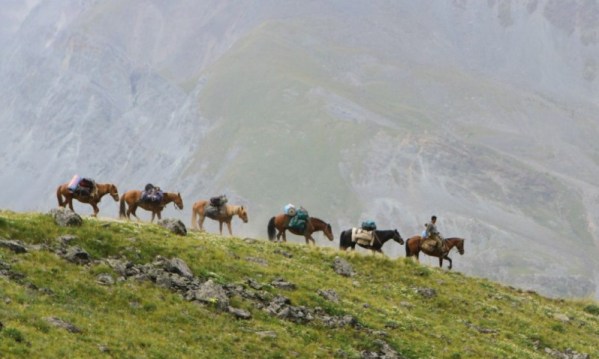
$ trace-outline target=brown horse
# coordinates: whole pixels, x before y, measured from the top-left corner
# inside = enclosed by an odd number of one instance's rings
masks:
[[[219,227],[220,233],[222,236],[223,223],[226,223],[230,235],[232,236],[232,231],[231,222],[234,215],[237,215],[244,223],[248,223],[248,216],[246,208],[243,206],[224,204],[225,211],[219,211],[215,216],[207,215],[205,213],[205,208],[210,202],[206,200],[200,200],[193,204],[191,221],[193,229],[198,229],[199,224],[199,229],[203,231],[203,224],[206,217],[210,218],[219,222]]]
[[[440,267],[442,267],[443,258],[449,261],[449,269],[452,270],[452,260],[447,256],[453,247],[456,247],[461,256],[464,254],[464,239],[453,237],[444,239],[443,242],[442,251],[435,250],[431,251],[426,247],[421,246],[423,240],[421,236],[416,235],[407,239],[405,243],[406,253],[406,257],[415,256],[419,262],[419,252],[421,251],[431,256],[438,257]]]
[[[281,237],[286,243],[286,237],[285,233],[287,229],[292,233],[300,236],[304,236],[307,244],[311,242],[315,245],[315,241],[312,237],[312,233],[318,231],[322,231],[327,238],[332,242],[334,238],[331,225],[315,217],[309,217],[306,226],[305,231],[303,232],[288,227],[290,217],[284,214],[280,214],[271,218],[267,226],[268,236],[271,241],[275,240],[275,232],[278,231],[276,238],[279,242]]]
[[[92,216],[96,217],[99,211],[97,204],[99,203],[104,195],[109,194],[116,201],[120,200],[117,188],[114,184],[108,183],[100,184],[96,184],[96,191],[93,195],[85,196],[69,192],[68,183],[59,185],[56,192],[59,207],[64,207],[68,206],[70,210],[74,211],[73,206],[73,198],[80,202],[90,204],[93,208],[94,212]]]
[[[162,200],[159,202],[153,202],[141,201],[142,191],[138,190],[131,190],[126,192],[121,196],[120,203],[120,217],[130,219],[131,213],[138,221],[140,220],[135,213],[138,207],[152,212],[151,222],[153,222],[156,215],[160,221],[161,218],[161,213],[165,206],[171,202],[174,202],[175,208],[182,210],[183,208],[183,202],[180,193],[168,192],[164,192]]]

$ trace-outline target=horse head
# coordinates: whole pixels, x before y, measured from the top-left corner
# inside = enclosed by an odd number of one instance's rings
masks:
[[[393,237],[392,238],[393,240],[401,245],[405,244],[404,243],[404,241],[397,229],[394,229]]]
[[[458,240],[457,238],[457,242],[456,246],[460,255],[463,255],[465,251],[464,250],[464,239],[459,238]]]
[[[246,208],[244,206],[240,206],[237,212],[238,216],[242,219],[244,223],[247,223],[248,221],[248,216]]]
[[[323,232],[327,238],[331,241],[335,240],[334,239],[334,238],[331,225],[328,223],[326,223],[325,228],[323,231]]]
[[[110,196],[114,199],[115,202],[118,202],[119,200],[119,195],[117,187],[113,184],[110,184],[109,188],[109,192]]]
[[[181,210],[184,208],[183,201],[181,196],[180,193],[177,193],[174,197],[173,201],[175,205],[175,207]]]

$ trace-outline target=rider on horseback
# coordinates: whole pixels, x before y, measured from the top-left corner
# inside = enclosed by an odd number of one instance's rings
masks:
[[[437,217],[434,214],[431,218],[431,222],[426,224],[425,225],[425,229],[426,228],[424,232],[423,238],[426,239],[434,240],[436,244],[436,247],[439,252],[441,252],[443,247],[443,240],[441,236],[441,235],[437,229],[436,224]]]

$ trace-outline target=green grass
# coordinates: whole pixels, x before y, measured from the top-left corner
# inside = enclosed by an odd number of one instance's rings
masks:
[[[2,211],[0,215],[0,238],[18,240],[40,248],[20,255],[0,247],[0,262],[10,266],[12,272],[21,274],[21,279],[0,276],[0,352],[3,357],[87,357],[152,358],[289,358],[340,357],[359,358],[362,350],[379,350],[381,339],[407,358],[477,358],[486,357],[545,358],[545,346],[564,351],[568,347],[595,357],[599,355],[599,305],[591,300],[570,301],[556,300],[510,288],[485,280],[420,265],[403,258],[396,260],[375,256],[341,253],[333,249],[291,244],[276,244],[261,240],[253,242],[194,232],[185,237],[178,237],[155,225],[85,219],[81,228],[63,228],[56,226],[48,215]],[[269,295],[285,295],[297,306],[318,307],[330,315],[353,315],[364,328],[326,328],[316,321],[298,324],[271,316],[252,302],[240,297],[231,297],[231,305],[251,311],[252,319],[244,321],[210,307],[188,302],[178,294],[147,281],[141,282],[130,279],[108,286],[97,284],[96,275],[104,273],[119,277],[101,258],[123,257],[137,264],[151,262],[157,256],[182,258],[197,276],[224,284],[244,285],[247,277],[262,283]],[[78,237],[72,244],[84,248],[96,261],[89,265],[74,265],[45,248],[59,248],[57,237],[67,234]],[[350,262],[357,274],[350,278],[337,275],[331,267],[336,255]],[[78,326],[83,332],[72,333],[47,323],[46,317],[57,317]],[[297,285],[293,291],[277,289],[269,283],[279,276]],[[339,303],[328,302],[316,293],[321,289],[334,289],[340,298]],[[438,295],[427,300],[417,293],[415,288],[434,288]],[[277,249],[291,253],[291,258],[278,254]],[[569,321],[556,319],[565,315]],[[262,259],[266,264],[251,259]]]

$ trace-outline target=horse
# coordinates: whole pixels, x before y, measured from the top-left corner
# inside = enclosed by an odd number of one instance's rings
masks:
[[[233,216],[237,215],[244,223],[248,223],[248,216],[246,208],[244,206],[224,204],[224,211],[220,211],[215,215],[205,215],[205,209],[209,202],[208,200],[199,200],[193,204],[191,221],[193,229],[198,229],[203,231],[203,225],[205,217],[210,218],[219,222],[219,227],[220,233],[222,236],[223,223],[226,223],[230,235],[232,236],[232,230],[231,223]]]
[[[151,222],[153,222],[156,215],[160,221],[161,218],[161,213],[165,206],[171,202],[174,202],[175,208],[182,210],[184,206],[180,193],[168,192],[164,192],[162,200],[159,202],[155,202],[141,201],[142,191],[138,190],[131,190],[126,192],[121,196],[120,203],[120,217],[130,219],[131,214],[139,221],[140,221],[135,212],[138,207],[152,212]]]
[[[372,245],[366,245],[355,242],[352,241],[352,229],[348,229],[340,233],[340,250],[346,251],[349,247],[353,252],[356,244],[364,248],[369,249],[374,253],[379,253],[383,254],[382,247],[384,243],[391,239],[403,246],[404,241],[397,229],[389,230],[374,230],[374,240]]]
[[[280,214],[271,218],[268,223],[267,229],[269,240],[271,241],[275,240],[275,232],[277,241],[282,237],[283,241],[286,242],[286,230],[288,230],[292,233],[300,236],[304,236],[308,246],[311,243],[315,245],[315,241],[311,234],[317,231],[322,231],[327,238],[332,242],[334,238],[331,225],[322,220],[315,217],[309,217],[304,232],[288,227],[290,217],[285,214]]]
[[[439,257],[439,266],[442,267],[443,259],[449,260],[449,265],[448,269],[452,270],[452,261],[448,255],[452,248],[456,247],[461,256],[464,254],[464,239],[455,237],[444,239],[441,253],[437,250],[431,251],[425,247],[421,247],[422,241],[423,240],[421,236],[416,235],[407,239],[405,246],[406,252],[406,257],[415,256],[417,261],[419,261],[419,252],[421,251],[430,256]]]
[[[91,215],[96,218],[99,211],[99,209],[97,205],[101,200],[104,195],[108,194],[113,198],[115,202],[118,202],[119,198],[117,187],[113,184],[110,183],[96,184],[96,192],[92,195],[87,196],[71,193],[68,188],[68,183],[58,185],[56,192],[59,207],[65,207],[68,205],[69,209],[74,212],[73,205],[73,198],[80,202],[89,204],[93,207],[94,213]]]

